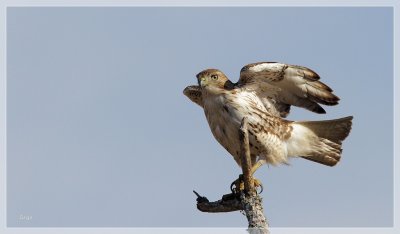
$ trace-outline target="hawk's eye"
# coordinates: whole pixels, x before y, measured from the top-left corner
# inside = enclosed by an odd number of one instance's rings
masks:
[[[213,80],[217,80],[218,79],[218,75],[214,74],[215,75],[211,75],[211,79]]]

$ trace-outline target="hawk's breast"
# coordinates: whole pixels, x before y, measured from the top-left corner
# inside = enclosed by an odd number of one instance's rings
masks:
[[[247,116],[249,123],[255,124],[260,122],[260,116],[253,114],[255,108],[265,112],[265,108],[261,101],[254,93],[247,91],[236,91],[234,93],[227,91],[217,95],[204,95],[204,111],[211,130],[217,141],[235,158],[236,162],[240,165],[240,144],[238,132],[242,118]],[[258,142],[257,138],[250,130],[250,149],[252,155],[257,155],[263,152],[264,148],[261,142]]]

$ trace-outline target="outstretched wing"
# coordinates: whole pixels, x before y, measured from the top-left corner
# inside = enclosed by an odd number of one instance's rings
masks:
[[[319,75],[310,69],[301,66],[291,65],[273,62],[261,62],[244,66],[241,70],[240,74],[240,78],[236,86],[255,91],[260,98],[265,102],[264,105],[273,103],[277,110],[287,110],[287,115],[289,111],[290,105],[292,105],[305,108],[316,113],[326,113],[324,109],[318,104],[330,105],[334,105],[338,104],[339,98],[331,92],[333,90],[323,83],[319,81]]]
[[[196,85],[192,85],[185,88],[183,92],[185,96],[186,96],[192,101],[202,107],[203,107],[203,103],[202,96],[201,88],[200,87]]]

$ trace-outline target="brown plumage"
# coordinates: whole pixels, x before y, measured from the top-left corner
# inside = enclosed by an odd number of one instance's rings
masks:
[[[307,121],[299,122],[282,119],[288,115],[291,105],[302,107],[317,113],[325,113],[325,110],[318,104],[329,105],[334,105],[338,104],[339,99],[328,86],[319,81],[320,77],[313,71],[305,67],[278,63],[267,63],[263,62],[248,65],[242,68],[239,81],[233,84],[221,71],[214,69],[207,69],[197,74],[198,86],[188,86],[183,93],[203,108],[212,133],[217,140],[234,158],[240,166],[240,144],[238,134],[239,125],[244,116],[248,119],[250,148],[253,165],[266,163],[273,164],[288,163],[289,157],[300,157],[326,165],[333,166],[340,160],[342,149],[342,142],[348,135],[351,129],[352,116],[340,119],[323,121]]]

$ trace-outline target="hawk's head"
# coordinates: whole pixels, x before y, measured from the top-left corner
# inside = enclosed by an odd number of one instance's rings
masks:
[[[207,88],[205,89],[212,88],[219,88],[224,89],[227,82],[230,82],[224,73],[216,69],[208,69],[201,72],[196,75],[198,82],[199,86],[201,86],[201,88]]]

